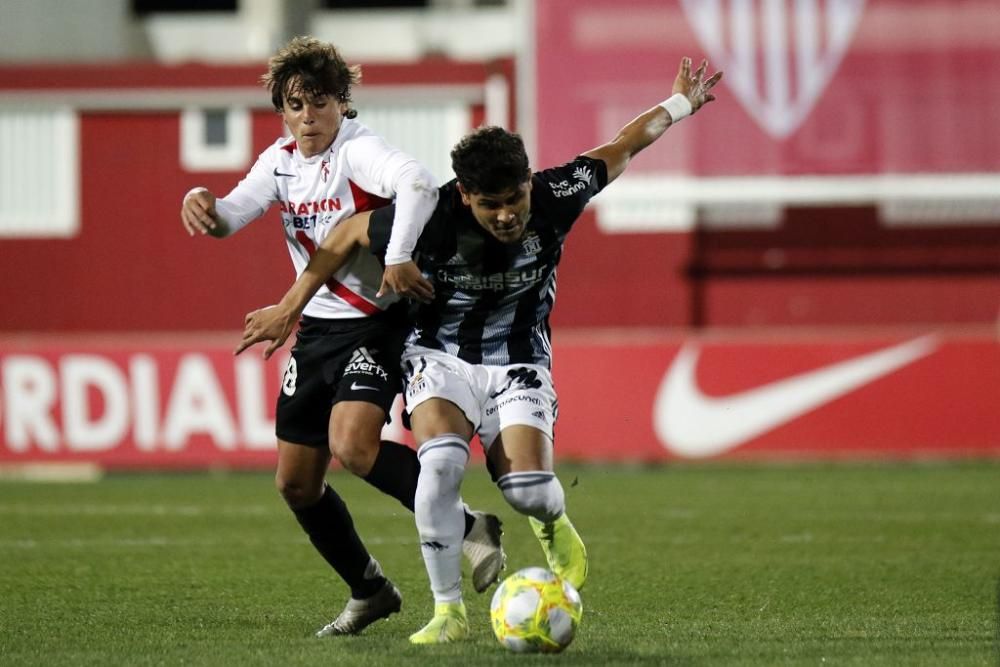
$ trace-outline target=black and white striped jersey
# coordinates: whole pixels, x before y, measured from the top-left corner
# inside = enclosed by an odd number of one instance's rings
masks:
[[[417,243],[420,267],[435,286],[434,302],[416,305],[414,313],[414,328],[407,343],[445,351],[470,363],[492,365],[531,363],[551,367],[551,349],[549,315],[555,302],[556,272],[566,236],[590,199],[607,184],[607,172],[605,162],[581,155],[565,165],[533,173],[530,216],[521,240],[511,244],[502,243],[485,230],[462,202],[455,180],[441,186],[436,209]],[[379,258],[385,253],[393,218],[392,206],[374,211],[368,224],[372,251]]]

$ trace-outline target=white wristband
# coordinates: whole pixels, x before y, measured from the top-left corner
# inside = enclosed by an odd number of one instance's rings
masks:
[[[688,97],[678,92],[663,102],[658,105],[664,108],[671,117],[672,123],[676,123],[688,116],[694,111]]]

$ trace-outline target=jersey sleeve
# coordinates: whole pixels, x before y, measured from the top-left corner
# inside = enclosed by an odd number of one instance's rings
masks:
[[[403,263],[411,259],[419,238],[437,203],[438,193],[432,175],[421,163],[404,152],[393,147],[376,135],[367,135],[352,140],[348,145],[347,159],[362,188],[384,198],[395,198],[395,204],[391,208],[394,216],[389,237],[381,259],[388,265]]]
[[[576,221],[590,200],[607,185],[607,168],[605,163],[601,160],[581,155],[563,165],[543,170],[535,173],[536,182],[534,186],[541,189],[537,196],[541,198],[556,223],[567,229]]]
[[[447,200],[444,187],[437,189],[438,198],[434,210],[415,243],[414,252],[423,256],[437,256],[450,248],[448,231],[455,226],[449,221],[450,209],[446,204]],[[394,204],[374,210],[369,218],[368,233],[371,253],[385,266],[386,252],[398,221],[398,207]]]
[[[390,205],[374,210],[369,217],[368,232],[371,253],[384,265],[386,252],[392,231],[392,225],[395,212],[395,205]]]
[[[234,233],[265,213],[268,208],[279,197],[272,169],[273,159],[270,154],[271,148],[260,155],[248,174],[236,185],[230,193],[216,201],[216,211],[228,224],[230,234]]]

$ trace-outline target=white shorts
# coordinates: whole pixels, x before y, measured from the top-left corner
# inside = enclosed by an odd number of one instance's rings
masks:
[[[472,424],[485,449],[489,448],[503,429],[513,425],[525,425],[538,429],[552,439],[554,426],[558,413],[558,403],[550,371],[542,365],[518,364],[503,366],[470,364],[450,354],[417,346],[408,346],[402,358],[406,384],[405,388],[406,410],[411,413],[416,406],[431,398],[445,399],[457,405]]]

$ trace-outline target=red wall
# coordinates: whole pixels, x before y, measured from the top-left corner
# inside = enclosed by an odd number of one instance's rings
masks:
[[[180,225],[179,210],[183,194],[197,183],[224,194],[241,174],[188,174],[179,165],[179,120],[176,113],[85,113],[81,120],[81,231],[77,238],[62,240],[0,240],[0,251],[5,277],[0,283],[0,302],[6,304],[0,315],[0,328],[9,331],[151,331],[234,328],[241,326],[242,309],[280,296],[282,282],[293,277],[276,217],[269,216],[229,239],[190,238]],[[274,139],[278,126],[271,113],[255,113],[254,150],[258,152]]]
[[[28,332],[232,330],[241,326],[244,312],[277,300],[295,277],[276,214],[268,214],[231,238],[188,238],[178,217],[183,196],[192,186],[204,185],[220,196],[226,194],[250,167],[232,172],[189,173],[181,167],[178,110],[83,111],[79,116],[80,232],[72,239],[0,239],[0,304],[0,331]],[[255,89],[262,66],[232,66],[121,64],[104,66],[28,66],[0,67],[0,92],[43,93],[54,89],[67,90],[66,103],[73,106],[76,94],[95,96],[103,92],[137,94],[178,90]],[[430,82],[477,87],[493,72],[513,76],[512,63],[461,63],[435,60],[413,65],[375,65],[363,67],[365,86],[416,84]],[[267,109],[253,112],[251,153],[254,158],[281,134],[280,119]],[[261,103],[268,103],[265,91],[260,88]],[[472,108],[473,114],[481,117],[482,109]]]

